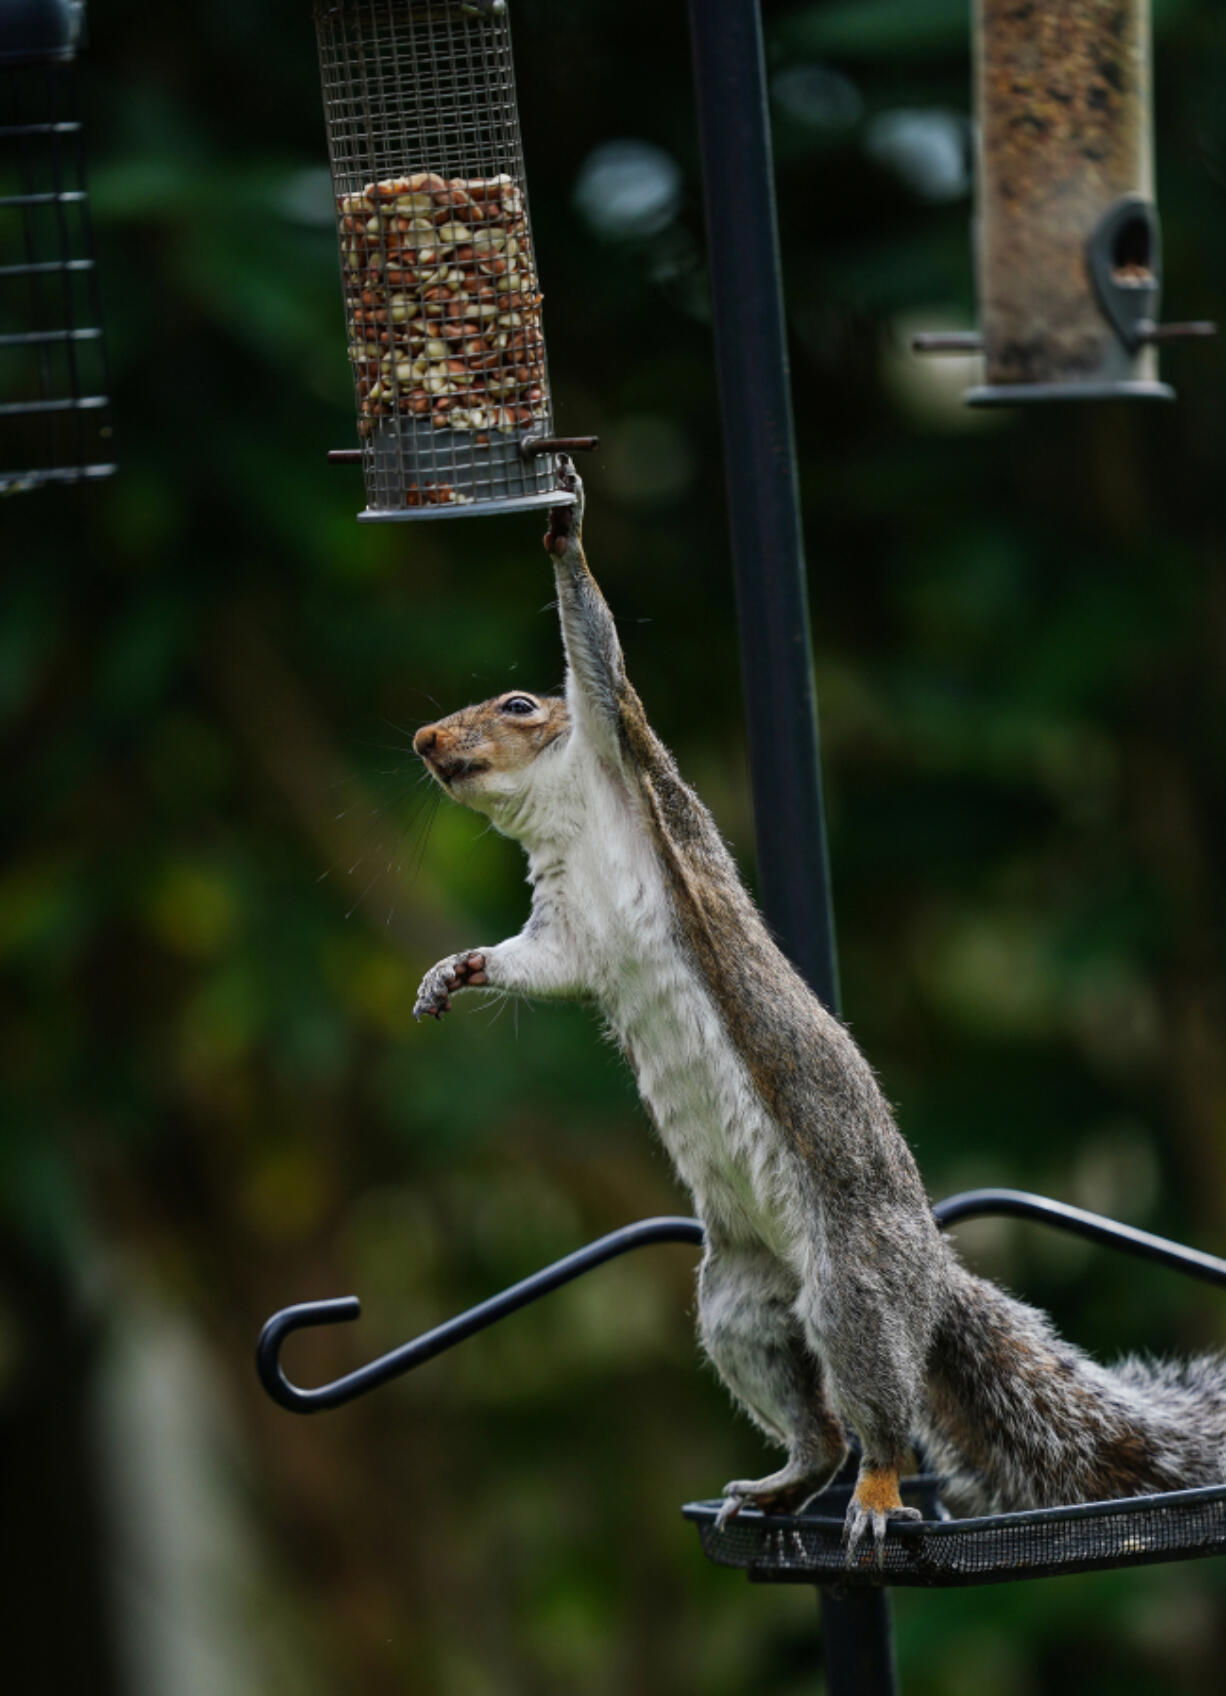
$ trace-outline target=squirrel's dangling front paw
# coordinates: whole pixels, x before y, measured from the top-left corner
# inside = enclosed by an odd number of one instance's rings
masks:
[[[418,1022],[425,1014],[440,1019],[450,1008],[450,995],[462,987],[479,987],[487,984],[485,954],[478,950],[458,953],[439,962],[428,971],[419,987],[413,1013]]]
[[[890,1521],[918,1521],[923,1517],[919,1510],[903,1505],[899,1494],[899,1476],[897,1468],[875,1468],[862,1466],[847,1512],[843,1533],[846,1565],[850,1567],[856,1563],[860,1545],[867,1531],[872,1531],[877,1567],[883,1566],[885,1536]]]

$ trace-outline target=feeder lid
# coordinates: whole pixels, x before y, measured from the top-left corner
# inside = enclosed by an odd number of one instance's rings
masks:
[[[84,11],[84,0],[0,0],[0,62],[47,59],[71,59],[74,55],[81,36]]]
[[[697,1525],[705,1554],[718,1564],[746,1569],[751,1580],[852,1586],[963,1587],[1111,1568],[1163,1563],[1226,1553],[1226,1484],[1111,1501],[956,1520],[933,1517],[889,1526],[880,1567],[870,1540],[848,1567],[842,1542],[843,1510],[849,1490],[828,1490],[819,1499],[821,1514],[771,1515],[747,1508],[718,1530],[719,1502],[691,1503],[682,1512]],[[932,1480],[903,1480],[903,1497],[930,1512],[924,1499]]]

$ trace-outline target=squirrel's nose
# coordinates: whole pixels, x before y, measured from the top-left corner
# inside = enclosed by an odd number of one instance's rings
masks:
[[[427,756],[433,753],[438,741],[438,732],[433,726],[426,726],[419,730],[413,738],[413,749],[421,756]]]

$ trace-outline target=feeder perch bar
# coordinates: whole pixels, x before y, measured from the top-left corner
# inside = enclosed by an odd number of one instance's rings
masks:
[[[82,128],[78,115],[76,60],[83,29],[84,6],[67,0],[0,0],[0,493],[106,478],[116,470],[111,455],[111,420],[94,243],[89,212]]]
[[[1174,399],[1174,390],[1158,379],[1156,345],[1215,333],[1209,323],[1160,324],[1158,318],[1162,279],[1160,227],[1153,186],[1150,0],[1072,0],[1020,6],[1013,0],[977,0],[974,9],[974,92],[977,134],[976,268],[981,333],[920,335],[911,343],[916,353],[984,353],[985,380],[966,394],[971,405],[1003,405],[1059,399]]]
[[[366,483],[365,521],[421,519],[568,504],[574,497],[559,488],[543,442],[554,435],[539,286],[526,193],[507,9],[495,0],[315,0],[315,18],[337,221],[349,354],[354,378],[360,448],[330,453],[332,463],[360,458]]]

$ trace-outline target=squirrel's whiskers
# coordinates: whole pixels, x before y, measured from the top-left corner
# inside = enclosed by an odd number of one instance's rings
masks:
[[[373,799],[365,777],[354,773],[337,784],[357,790],[353,800],[332,815],[332,825],[352,832],[346,846],[316,878],[317,884],[334,877],[349,881],[354,891],[344,917],[351,918],[384,881],[409,887],[422,866],[428,838],[441,803],[441,795],[425,773],[400,763],[375,774],[384,781],[382,798]],[[403,755],[411,750],[388,744],[370,744]],[[383,922],[390,926],[396,909],[392,899]]]

